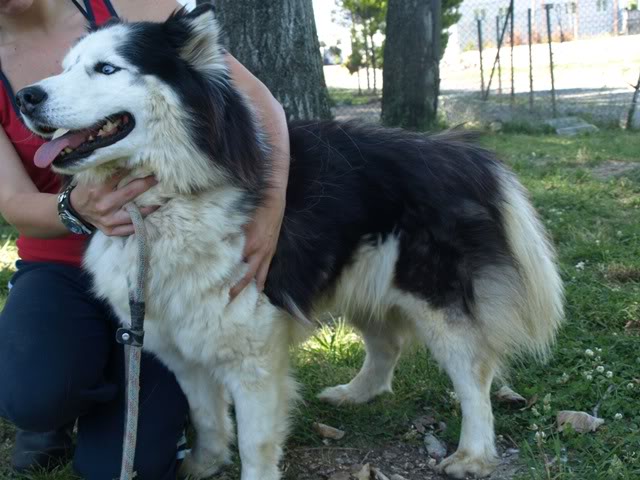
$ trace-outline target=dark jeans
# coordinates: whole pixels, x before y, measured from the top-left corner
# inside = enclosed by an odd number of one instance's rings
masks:
[[[114,341],[117,322],[107,306],[89,293],[90,277],[77,268],[52,263],[18,262],[18,270],[12,279],[12,288],[0,317],[0,416],[12,422],[20,429],[32,431],[51,431],[78,419],[78,436],[73,465],[78,474],[89,480],[109,480],[119,477],[124,424],[124,348]],[[139,426],[136,456],[137,478],[141,480],[175,480],[178,463],[176,459],[177,443],[182,433],[188,411],[187,402],[172,373],[148,353],[142,358]]]

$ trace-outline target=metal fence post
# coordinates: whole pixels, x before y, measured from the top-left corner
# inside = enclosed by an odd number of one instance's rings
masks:
[[[510,15],[511,13],[510,21],[510,51],[511,57],[510,61],[511,75],[511,102],[514,103],[515,99],[515,93],[514,70],[514,0],[511,0],[510,9]]]
[[[557,115],[556,104],[556,97],[554,77],[553,51],[552,46],[552,36],[550,15],[550,11],[553,6],[552,4],[545,4],[547,29],[548,37],[549,54],[550,62],[551,84],[552,109],[554,119]]]
[[[502,29],[499,39],[496,57],[493,63],[487,87],[484,91],[483,99],[487,101],[493,77],[495,72],[499,57],[501,47],[504,40],[504,37],[508,23],[509,17],[509,13],[507,13]],[[509,8],[511,12],[513,8],[513,0],[512,1]]]
[[[482,51],[483,47],[482,42],[483,44],[482,33],[482,20],[479,18],[477,18],[477,33],[478,37],[479,57],[480,63],[481,85],[481,93],[484,93],[485,88],[484,80],[483,59],[483,53]]]
[[[637,109],[638,97],[640,93],[640,76],[634,88],[634,92],[631,104],[628,112],[626,124],[627,131],[633,127],[633,119],[635,115],[636,109]]]
[[[500,48],[501,39],[500,36],[500,14],[496,18],[496,41],[497,55],[498,77],[498,92],[500,96],[502,93],[501,69]]]
[[[533,110],[534,97],[533,84],[533,68],[532,45],[532,12],[531,8],[528,8],[528,36],[529,58],[529,87],[530,85],[529,103],[530,109]]]

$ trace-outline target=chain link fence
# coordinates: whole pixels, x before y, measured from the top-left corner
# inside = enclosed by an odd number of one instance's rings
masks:
[[[574,116],[599,126],[640,126],[640,115],[631,111],[640,76],[640,12],[630,0],[564,0],[546,3],[540,0],[466,0],[460,6],[461,20],[450,29],[450,36],[441,64],[440,113],[447,124],[510,122],[539,125],[555,118]],[[361,95],[357,94],[355,74],[351,77],[343,66],[325,67],[325,75],[334,100],[333,113],[338,118],[358,118],[370,121],[379,121],[380,95],[382,84],[380,71],[376,94],[366,88],[365,72],[360,72]]]

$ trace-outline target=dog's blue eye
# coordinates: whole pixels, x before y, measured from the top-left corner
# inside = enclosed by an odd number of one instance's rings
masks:
[[[121,69],[113,65],[107,63],[99,62],[94,68],[94,70],[99,73],[106,75],[110,75],[120,70]]]

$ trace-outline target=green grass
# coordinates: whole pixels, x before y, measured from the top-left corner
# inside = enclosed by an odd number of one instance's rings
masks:
[[[612,162],[638,162],[640,135],[615,131],[603,131],[597,134],[573,138],[563,138],[551,135],[505,134],[489,135],[481,141],[495,150],[512,166],[528,189],[556,244],[567,293],[566,309],[568,320],[561,332],[549,363],[543,366],[530,363],[514,365],[509,385],[528,399],[539,398],[532,408],[521,410],[495,404],[496,431],[507,443],[519,446],[524,467],[519,478],[534,480],[632,480],[640,477],[640,338],[625,330],[626,323],[640,320],[640,170],[608,178],[598,178],[593,173]],[[419,442],[420,438],[407,435],[413,418],[429,413],[448,424],[443,439],[455,446],[459,435],[460,407],[450,395],[451,385],[425,351],[413,350],[402,357],[394,383],[395,395],[385,395],[366,406],[335,408],[317,401],[314,396],[325,386],[348,381],[358,370],[364,357],[362,345],[353,333],[340,322],[324,329],[293,354],[296,374],[302,386],[303,402],[297,408],[288,448],[323,446],[311,426],[318,421],[346,430],[347,434],[338,446],[347,448],[373,447],[396,441]],[[583,434],[567,431],[558,434],[554,424],[556,411],[577,410],[591,413],[596,404],[605,423],[595,432]],[[0,272],[0,305],[7,291],[2,289],[9,272],[6,268]],[[66,470],[49,478],[64,480],[71,478]],[[545,440],[536,440],[534,425],[545,434]],[[593,357],[585,354],[586,349],[593,350]],[[5,238],[9,229],[0,227]],[[0,433],[8,426],[0,424]]]
[[[339,105],[354,106],[367,104],[381,100],[381,90],[374,94],[373,91],[367,91],[366,88],[362,89],[362,93],[358,93],[358,89],[329,88],[329,97],[332,105]]]
[[[15,257],[15,241],[16,235],[14,229],[6,223],[4,219],[0,216],[0,310],[4,307],[8,290],[7,287],[7,283],[13,271],[13,264]]]

